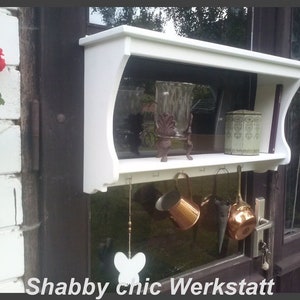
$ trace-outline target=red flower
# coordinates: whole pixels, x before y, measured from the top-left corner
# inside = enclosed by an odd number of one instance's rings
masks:
[[[0,71],[4,71],[3,70],[6,66],[6,64],[4,58],[1,57],[5,54],[3,54],[3,51],[0,47]]]

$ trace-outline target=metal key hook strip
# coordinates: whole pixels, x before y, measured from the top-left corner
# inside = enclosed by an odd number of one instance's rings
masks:
[[[146,262],[146,258],[145,253],[139,252],[132,257],[131,254],[131,243],[132,223],[131,219],[132,213],[132,207],[131,209],[132,201],[132,186],[131,179],[129,179],[129,195],[128,218],[128,257],[122,252],[117,252],[114,257],[114,264],[119,273],[118,280],[119,284],[130,285],[135,285],[139,283],[140,279],[138,274],[144,267]]]

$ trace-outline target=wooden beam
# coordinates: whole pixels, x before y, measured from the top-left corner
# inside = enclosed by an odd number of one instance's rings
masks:
[[[42,277],[46,277],[52,281],[67,281],[72,277],[80,281],[89,275],[89,198],[82,193],[83,154],[83,49],[78,44],[78,39],[86,35],[86,8],[82,7],[66,8],[59,8],[40,8],[40,43],[41,47],[40,76],[41,122],[41,160],[40,164],[41,174],[41,196],[43,221],[41,240],[41,251]]]

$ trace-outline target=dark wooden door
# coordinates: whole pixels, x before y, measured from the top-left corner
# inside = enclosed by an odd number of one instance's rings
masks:
[[[41,248],[41,275],[54,282],[63,281],[68,282],[72,276],[81,281],[90,276],[90,215],[89,196],[82,193],[83,159],[83,86],[83,48],[78,45],[78,40],[86,34],[102,30],[88,25],[87,7],[67,8],[39,8],[40,21],[39,28],[40,49],[39,68],[40,80],[41,134],[40,187],[41,213],[43,221],[40,240]],[[278,291],[283,291],[290,274],[283,271],[286,265],[286,255],[294,255],[282,243],[282,207],[284,201],[273,187],[278,187],[278,177],[285,171],[281,169],[279,173],[269,172],[263,175],[247,174],[248,199],[253,199],[258,196],[265,196],[268,200],[268,217],[276,218],[276,238],[272,235],[267,237],[271,243],[275,244],[274,256],[277,269]],[[222,281],[239,281],[244,278],[250,281],[259,281],[274,276],[270,272],[266,275],[261,269],[261,259],[251,259],[251,240],[246,239],[244,254],[233,261],[229,260],[211,266],[205,269],[194,270],[192,275],[195,280],[206,281],[212,281],[217,277]],[[272,21],[275,15],[283,22],[282,26],[272,23],[278,30],[285,30],[285,37],[289,37],[288,26],[289,19],[288,10],[282,9],[264,12],[262,8],[256,14],[253,45],[255,49],[263,52],[264,36],[272,34],[273,40],[268,45],[274,45],[277,50],[267,49],[269,53],[273,51],[277,56],[279,50],[286,54],[285,42],[282,38],[280,31],[274,37],[274,28],[265,24],[271,25],[263,18],[267,14]],[[292,244],[299,245],[299,239]],[[167,283],[164,288],[169,288]]]
[[[82,191],[83,160],[83,49],[78,44],[79,38],[86,35],[86,9],[82,7],[50,8],[44,7],[39,9],[40,25],[40,84],[39,88],[40,98],[41,121],[40,184],[41,214],[43,220],[41,238],[41,256],[42,276],[46,277],[55,282],[62,281],[68,282],[72,276],[80,281],[89,275],[89,198]]]
[[[286,193],[287,185],[286,187],[287,166],[281,166],[276,173],[270,174],[263,179],[260,175],[256,175],[256,188],[264,189],[264,186],[269,188],[271,195],[268,205],[268,210],[270,218],[274,221],[274,229],[272,234],[269,238],[272,244],[273,258],[273,275],[276,280],[276,292],[299,292],[300,272],[300,237],[299,233],[291,236],[285,236],[285,216],[287,196]],[[286,7],[277,8],[273,7],[267,8],[256,8],[253,10],[254,14],[253,39],[253,50],[289,58],[291,57],[292,32],[293,16],[293,9]],[[287,133],[291,128],[286,128]],[[295,163],[291,160],[290,164]]]

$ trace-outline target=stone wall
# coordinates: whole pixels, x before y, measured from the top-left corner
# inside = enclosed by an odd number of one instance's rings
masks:
[[[4,105],[0,105],[0,246],[0,292],[24,292],[24,284],[22,278],[24,274],[24,239],[21,227],[23,221],[22,198],[21,169],[21,140],[20,117],[20,81],[19,62],[20,64],[19,22],[18,18],[14,15],[17,10],[16,8],[0,8],[0,47],[3,51],[7,67],[0,74],[0,92],[5,102]]]

